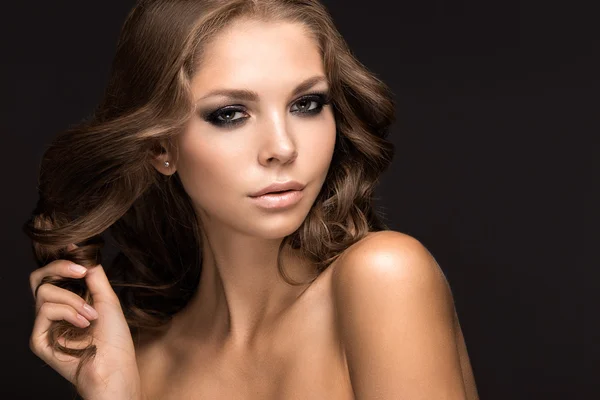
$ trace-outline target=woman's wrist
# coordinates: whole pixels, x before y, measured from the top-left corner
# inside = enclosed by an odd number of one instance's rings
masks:
[[[147,400],[147,396],[143,392],[141,382],[137,379],[129,378],[119,373],[107,378],[108,385],[104,387],[102,393],[97,393],[87,396],[83,396],[84,400]]]

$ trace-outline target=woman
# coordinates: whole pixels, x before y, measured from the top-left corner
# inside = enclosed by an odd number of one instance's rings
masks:
[[[477,399],[477,395],[467,352],[446,280],[431,254],[413,237],[388,230],[371,208],[374,185],[392,158],[393,146],[385,139],[394,117],[390,90],[353,57],[324,7],[315,0],[243,0],[217,1],[151,0],[139,2],[129,15],[121,33],[111,76],[104,98],[91,118],[57,137],[44,156],[40,176],[40,201],[27,227],[40,268],[30,274],[37,314],[30,342],[32,351],[74,384],[84,399]],[[108,229],[120,253],[105,270],[98,256]]]

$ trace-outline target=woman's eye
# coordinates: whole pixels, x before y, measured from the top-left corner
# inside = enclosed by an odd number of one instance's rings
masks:
[[[304,99],[296,103],[297,107],[300,112],[306,112],[311,111],[315,109],[319,106],[318,102],[314,100]],[[312,102],[313,103],[317,105],[315,107],[311,107]]]
[[[217,126],[231,126],[236,125],[242,122],[247,118],[236,118],[237,113],[241,115],[245,114],[243,110],[237,109],[222,109],[210,114],[205,120]]]
[[[321,112],[324,106],[330,102],[329,97],[327,93],[316,93],[304,97],[296,101],[293,105],[291,111],[295,114],[299,114],[305,116],[315,115]],[[242,123],[250,117],[242,117],[246,114],[244,110],[239,108],[222,108],[222,109],[215,111],[204,117],[205,121],[220,127],[231,127]]]
[[[329,99],[326,94],[322,93],[318,93],[299,99],[294,105],[298,106],[296,109],[302,114],[317,114],[322,110],[323,106],[329,103]],[[311,105],[314,104],[314,106]]]

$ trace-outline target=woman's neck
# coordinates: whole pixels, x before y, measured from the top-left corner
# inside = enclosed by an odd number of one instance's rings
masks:
[[[270,326],[292,305],[307,288],[309,284],[294,286],[285,282],[278,272],[277,263],[277,253],[282,239],[266,239],[213,231],[203,240],[202,269],[198,289],[186,307],[177,315],[176,322],[181,327],[186,327],[180,333],[193,340],[213,343],[217,346],[239,350],[251,347],[262,331],[268,331]],[[307,282],[317,274],[313,265],[300,257],[298,251],[287,247],[282,250],[282,263],[289,277],[296,281]]]

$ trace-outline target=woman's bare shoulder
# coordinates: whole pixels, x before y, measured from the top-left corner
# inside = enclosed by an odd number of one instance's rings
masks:
[[[393,231],[380,231],[372,233],[346,250],[331,276],[332,295],[336,316],[336,325],[345,351],[354,391],[358,396],[368,398],[375,392],[387,398],[434,398],[467,399],[455,331],[455,314],[452,296],[447,280],[430,252],[416,239],[404,233]]]
[[[422,243],[415,238],[407,234],[398,231],[388,230],[370,232],[358,241],[345,250],[339,258],[339,262],[335,264],[352,265],[358,263],[372,261],[374,257],[382,258],[395,256],[400,257],[406,257],[411,255],[423,258],[429,261],[434,261],[432,256]],[[335,268],[338,269],[347,269],[353,267]]]
[[[342,303],[355,297],[357,292],[363,292],[361,295],[374,291],[373,295],[380,294],[380,290],[389,290],[390,285],[394,285],[395,289],[414,290],[414,288],[431,289],[430,294],[437,297],[441,304],[446,305],[446,312],[454,314],[454,309],[452,297],[448,283],[440,267],[428,249],[417,239],[407,234],[400,232],[388,230],[384,231],[371,232],[362,239],[347,249],[340,257],[331,275],[332,294],[337,302]]]

